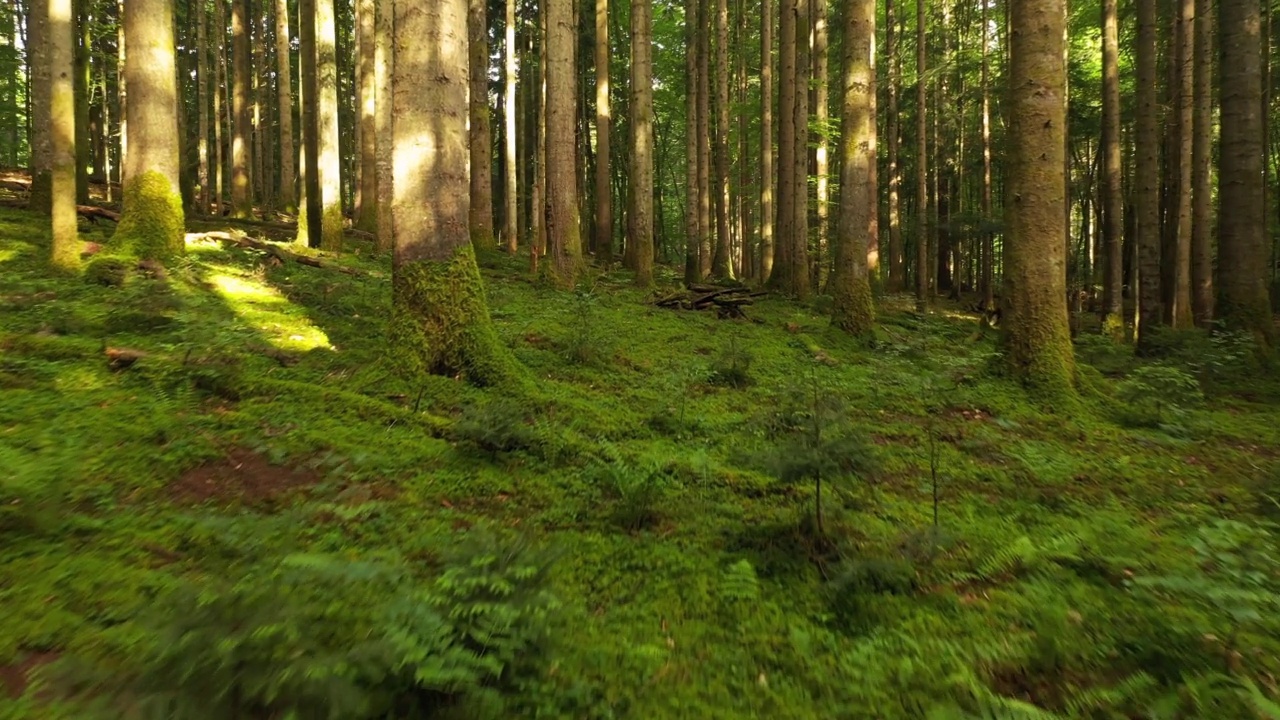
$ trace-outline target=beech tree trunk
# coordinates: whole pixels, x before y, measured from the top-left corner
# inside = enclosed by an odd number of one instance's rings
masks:
[[[131,98],[127,106],[130,149],[125,164],[122,213],[113,241],[128,252],[143,258],[163,259],[184,253],[185,222],[180,192],[180,140],[177,121],[177,93],[172,0],[129,0],[125,6],[124,22],[129,55],[125,68]]]
[[[47,92],[48,103],[48,172],[51,243],[51,266],[58,272],[69,273],[77,271],[80,263],[80,245],[77,234],[75,102],[73,72],[75,59],[73,35],[75,28],[72,0],[43,0],[38,4],[33,2],[33,10],[42,13],[40,40],[45,44],[39,59],[46,65],[40,76],[49,80]]]
[[[874,316],[867,264],[868,241],[876,234],[877,196],[874,169],[876,164],[875,79],[875,0],[852,0],[846,4],[844,42],[845,49],[840,142],[840,195],[838,237],[835,249],[835,268],[833,278],[833,324],[857,337],[872,333]]]
[[[32,178],[27,207],[34,212],[43,214],[50,211],[52,199],[53,119],[50,106],[51,98],[53,59],[49,56],[52,49],[49,24],[52,0],[29,0],[28,48],[31,66],[30,93],[31,122],[30,127],[30,173]],[[124,33],[121,25],[121,38]]]
[[[519,114],[517,110],[517,85],[516,0],[505,0],[504,69],[504,198],[503,239],[508,253],[515,254],[518,248],[519,224],[519,197],[517,143]]]
[[[1103,332],[1119,342],[1124,339],[1123,294],[1123,264],[1124,192],[1122,175],[1118,25],[1117,0],[1102,0],[1103,104],[1102,147],[1103,156],[1102,191],[1102,232],[1105,257],[1101,259],[1105,266],[1103,288]]]
[[[1065,161],[1066,0],[1010,0],[1011,39],[1009,76],[1009,179],[1005,205],[1008,228],[1004,290],[1003,344],[1010,369],[1028,386],[1047,395],[1060,397],[1074,391],[1074,362],[1067,314],[1065,278],[1066,226],[1063,222],[1067,191],[1063,169]]]
[[[393,67],[392,28],[393,0],[376,0],[375,51],[375,73],[376,93],[375,102],[376,122],[375,127],[377,166],[377,246],[380,251],[390,251],[393,245],[392,206],[394,196],[392,176],[393,152],[392,127],[393,123],[392,80]]]
[[[652,0],[631,0],[631,81],[632,101],[630,106],[633,145],[630,177],[632,205],[631,209],[633,236],[631,240],[635,245],[635,284],[643,288],[653,285],[654,235],[653,72],[652,67]]]
[[[478,251],[496,248],[493,221],[490,109],[488,99],[489,44],[488,40],[487,0],[469,0],[468,26],[470,38],[469,47],[470,102],[469,117],[471,171],[470,182],[470,230],[472,241]]]
[[[577,195],[575,127],[577,74],[575,56],[576,29],[573,22],[573,0],[546,0],[547,43],[544,58],[546,65],[546,190],[549,209],[547,231],[550,247],[550,262],[548,268],[556,283],[563,287],[573,287],[582,269],[582,247]]]

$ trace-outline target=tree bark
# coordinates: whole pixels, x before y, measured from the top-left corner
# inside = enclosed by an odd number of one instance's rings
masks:
[[[377,166],[377,246],[380,251],[390,251],[393,245],[392,207],[394,196],[392,176],[393,154],[393,136],[392,81],[393,71],[392,30],[393,0],[376,0],[375,55],[375,75],[376,91],[375,104],[376,120],[375,127]]]
[[[1267,289],[1269,252],[1266,234],[1266,210],[1263,187],[1263,164],[1264,150],[1262,108],[1261,10],[1259,0],[1219,0],[1220,61],[1220,100],[1221,116],[1219,178],[1220,189],[1218,287],[1217,314],[1229,328],[1251,332],[1266,352],[1274,351],[1275,334]]]
[[[582,269],[582,247],[577,194],[575,125],[577,71],[575,57],[576,28],[573,24],[573,0],[547,0],[547,41],[544,59],[546,66],[546,118],[547,132],[546,155],[546,190],[549,209],[547,232],[550,244],[551,263],[548,268],[556,283],[563,287],[573,287]]]
[[[811,16],[811,3],[816,0],[801,0],[797,3],[796,42],[796,65],[794,79],[797,89],[793,110],[796,135],[794,157],[795,169],[793,179],[795,196],[793,233],[790,239],[792,246],[792,290],[797,299],[804,301],[809,297],[811,271],[809,263],[809,207],[808,182],[809,107],[807,87],[811,78],[809,37],[812,29]]]
[[[612,175],[612,157],[611,136],[612,122],[610,102],[610,65],[611,59],[609,35],[608,0],[595,0],[595,31],[596,119],[597,148],[595,174],[595,236],[598,259],[606,266],[611,262],[613,238]],[[633,64],[635,51],[633,38]]]
[[[769,282],[773,271],[774,249],[774,223],[773,108],[773,0],[761,0],[761,61],[760,76],[761,98],[760,162],[760,236],[758,278],[761,285]]]
[[[779,60],[778,137],[777,176],[778,198],[775,248],[771,285],[784,292],[794,292],[793,277],[794,258],[795,206],[798,200],[795,194],[797,128],[795,122],[797,46],[796,40],[797,4],[800,0],[780,0],[779,41],[780,45]]]
[[[53,119],[50,106],[53,77],[52,72],[50,22],[51,0],[30,0],[28,32],[29,61],[32,69],[29,88],[31,120],[29,144],[30,148],[30,172],[32,180],[29,192],[28,207],[34,212],[43,214],[50,211],[52,201]]]
[[[503,239],[508,253],[515,254],[518,248],[519,206],[517,139],[518,134],[517,87],[516,0],[505,0],[504,49],[504,121],[505,125],[504,140],[504,212]]]
[[[812,33],[812,68],[813,74],[811,102],[814,122],[818,130],[814,139],[813,164],[816,179],[815,216],[817,222],[815,250],[811,279],[814,287],[820,291],[824,284],[833,251],[829,243],[830,187],[829,95],[828,22],[827,0],[810,0],[813,14]],[[846,13],[856,11],[846,6]]]
[[[467,0],[441,0],[427,4],[405,0],[393,0],[396,55],[393,86],[393,174],[402,181],[395,183],[392,210],[394,221],[393,305],[390,334],[398,367],[411,378],[427,373],[462,375],[478,385],[506,384],[517,378],[513,360],[495,336],[488,312],[469,234],[468,65]]]
[[[315,24],[316,70],[318,79],[317,114],[318,149],[317,174],[320,185],[321,216],[321,230],[320,247],[329,251],[341,250],[344,224],[342,197],[342,173],[338,92],[338,70],[334,0],[315,0],[316,6]]]
[[[300,82],[301,134],[303,149],[300,173],[302,180],[302,206],[298,226],[298,243],[320,248],[324,216],[322,186],[318,170],[320,162],[319,123],[319,71],[317,59],[317,0],[299,0],[300,54],[299,66]]]
[[[1066,303],[1065,271],[1066,227],[1063,221],[1067,192],[1064,173],[1064,156],[1066,60],[1065,54],[1066,0],[1011,0],[1009,171],[1006,206],[1009,239],[1006,254],[1003,342],[1007,360],[1014,375],[1030,387],[1052,398],[1072,394],[1074,385],[1074,366]]]
[[[296,169],[296,152],[293,136],[293,88],[290,58],[290,30],[287,0],[274,0],[275,15],[277,68],[277,90],[279,149],[280,154],[278,204],[285,213],[297,212]]]
[[[1214,315],[1213,272],[1212,182],[1213,102],[1212,87],[1213,65],[1213,0],[1197,0],[1194,39],[1193,85],[1194,103],[1192,141],[1191,276],[1192,310],[1196,324],[1206,328],[1211,325]]]
[[[75,140],[75,164],[76,202],[86,205],[89,201],[89,176],[88,172],[90,163],[89,126],[89,95],[90,73],[89,53],[91,41],[87,0],[73,0],[73,15],[75,34],[73,41],[74,62],[73,73]]]
[[[852,0],[845,5],[845,47],[840,146],[840,197],[838,233],[833,280],[833,323],[839,328],[858,337],[872,333],[874,316],[867,264],[868,240],[876,234],[877,196],[874,171],[876,159],[875,86],[875,0]]]
[[[988,3],[982,2],[981,63],[981,125],[983,164],[981,199],[982,225],[988,225],[994,222],[992,202],[992,154],[991,145],[989,55],[989,16]],[[981,289],[983,310],[992,311],[996,307],[994,291],[994,232],[988,228],[982,230]],[[1116,0],[1102,0],[1106,2]]]
[[[684,278],[686,286],[702,280],[700,261],[700,239],[701,235],[699,178],[700,174],[698,131],[700,125],[698,83],[697,24],[698,0],[686,0],[686,74],[686,124],[685,128],[686,144],[686,187],[685,218],[686,248]]]
[[[377,49],[376,31],[377,13],[376,0],[355,0],[356,33],[358,38],[356,60],[358,116],[356,120],[359,129],[358,158],[360,171],[359,180],[358,204],[355,210],[354,228],[368,232],[376,232],[378,227],[378,182]]]
[[[888,264],[888,291],[901,292],[905,287],[905,270],[902,244],[900,195],[901,179],[900,156],[899,152],[901,136],[899,112],[899,95],[901,88],[901,62],[895,12],[895,0],[886,0],[885,50],[890,74],[886,96],[887,102],[886,133],[887,137],[887,180]],[[982,47],[985,54],[985,40]]]
[[[172,0],[130,0],[125,4],[124,23],[129,55],[125,68],[130,97],[127,107],[130,150],[126,158],[122,215],[112,241],[131,254],[150,259],[163,259],[184,253],[184,217],[180,193],[180,141],[177,123],[177,92]]]
[[[1176,112],[1178,181],[1176,191],[1176,219],[1177,225],[1174,264],[1174,284],[1168,320],[1173,327],[1183,328],[1193,326],[1191,302],[1191,234],[1193,117],[1194,113],[1193,80],[1195,0],[1179,0],[1177,10],[1176,62],[1177,100]]]
[[[1135,333],[1140,348],[1149,342],[1151,333],[1162,321],[1160,204],[1158,111],[1156,99],[1157,79],[1157,20],[1155,0],[1137,0],[1137,20],[1138,24],[1136,68],[1137,73],[1135,135],[1136,152],[1134,202],[1135,218],[1135,234],[1139,259],[1138,268],[1138,321]]]
[[[715,84],[715,121],[713,154],[715,173],[713,192],[715,218],[716,240],[712,264],[712,273],[716,278],[729,279],[733,277],[731,262],[731,251],[728,216],[729,208],[729,130],[728,61],[728,9],[727,0],[715,0],[715,43],[714,62]]]
[[[252,201],[249,171],[249,148],[251,128],[249,98],[249,27],[246,13],[248,0],[231,0],[232,63],[231,104],[232,131],[231,166],[231,211],[234,218],[249,218],[252,214]]]
[[[929,283],[930,275],[928,229],[928,174],[926,165],[927,153],[927,90],[925,76],[927,66],[924,0],[916,0],[916,41],[917,45],[916,66],[916,150],[916,182],[915,275],[916,309],[920,313],[928,310],[930,299]]]
[[[1103,287],[1103,332],[1118,341],[1123,341],[1125,325],[1123,314],[1123,265],[1124,191],[1122,174],[1118,24],[1117,0],[1102,0],[1103,104],[1102,147],[1103,156],[1102,190],[1102,229],[1105,271]]]
[[[80,249],[77,232],[76,189],[76,145],[74,73],[74,13],[72,0],[44,0],[33,4],[33,10],[42,14],[40,39],[44,44],[39,60],[45,65],[39,76],[49,79],[48,97],[48,171],[51,242],[51,265],[57,272],[70,273],[79,269]]]
[[[492,177],[491,166],[491,133],[488,85],[489,61],[487,10],[487,0],[469,0],[468,27],[470,39],[469,46],[469,74],[470,78],[469,117],[471,171],[470,182],[470,230],[472,241],[478,251],[496,248],[493,223]]]
[[[630,174],[632,185],[632,226],[634,234],[631,241],[635,243],[635,283],[642,288],[653,285],[654,237],[653,72],[652,67],[652,0],[631,0],[631,81],[632,161]]]
[[[198,13],[197,26],[197,83],[198,127],[199,136],[197,141],[199,189],[197,203],[198,212],[205,213],[209,212],[210,192],[209,184],[210,178],[208,137],[210,129],[209,120],[209,108],[208,17],[207,6],[202,2],[190,9]]]

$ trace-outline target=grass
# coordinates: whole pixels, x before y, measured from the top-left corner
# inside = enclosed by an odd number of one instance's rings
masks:
[[[214,243],[193,244],[162,278],[136,274],[119,289],[47,276],[38,218],[0,209],[0,608],[0,667],[25,669],[33,658],[88,658],[126,674],[154,604],[177,589],[264,566],[286,552],[329,553],[353,559],[414,558],[472,528],[512,528],[559,552],[548,582],[563,605],[551,620],[553,641],[535,681],[503,692],[510,713],[543,717],[984,717],[1084,717],[1096,712],[1137,713],[1172,702],[1188,717],[1262,716],[1280,669],[1271,612],[1280,589],[1275,563],[1232,565],[1239,545],[1261,541],[1280,462],[1280,388],[1274,380],[1218,367],[1204,404],[1179,411],[1177,427],[1128,425],[1114,389],[1144,366],[1126,352],[1082,342],[1082,401],[1069,409],[1041,407],[997,371],[995,338],[956,307],[917,317],[905,297],[880,298],[877,342],[855,343],[811,308],[769,298],[750,308],[748,322],[656,308],[618,272],[597,276],[591,293],[561,293],[526,278],[522,260],[484,256],[482,270],[497,333],[536,379],[537,397],[512,401],[447,378],[400,379],[385,355],[390,263],[368,251],[332,259],[363,274],[300,266]],[[869,477],[823,487],[828,540],[815,542],[810,524],[813,484],[781,482],[768,474],[772,422],[816,383],[844,409],[835,424],[871,438],[879,468]],[[12,717],[80,717],[63,699],[55,663],[27,673]],[[1196,543],[1224,521],[1243,521],[1247,539],[1195,555]],[[718,359],[747,355],[749,383],[716,383]],[[125,370],[109,368],[104,347],[137,350],[141,358]],[[938,469],[939,524],[934,527],[930,458]],[[521,412],[518,423],[485,423],[484,412]],[[1173,350],[1165,362],[1199,372]],[[108,227],[85,237],[103,243]]]

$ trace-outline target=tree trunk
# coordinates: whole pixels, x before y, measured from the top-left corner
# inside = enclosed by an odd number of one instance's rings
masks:
[[[1122,173],[1118,27],[1117,0],[1102,0],[1103,103],[1102,148],[1103,154],[1102,199],[1102,231],[1105,256],[1105,271],[1103,287],[1104,320],[1103,332],[1117,341],[1123,341],[1125,325],[1123,314],[1123,261],[1124,193]]]
[[[231,179],[231,211],[234,218],[249,218],[252,214],[252,201],[249,172],[250,110],[248,95],[249,89],[249,28],[246,15],[248,0],[231,0],[232,50],[231,114],[232,120]]]
[[[774,196],[773,135],[773,5],[772,0],[761,0],[761,61],[760,76],[761,98],[760,162],[760,236],[758,278],[761,285],[769,282],[773,271],[774,249]]]
[[[212,197],[213,209],[216,215],[222,215],[225,182],[227,155],[225,142],[230,138],[228,109],[225,101],[227,88],[226,45],[226,21],[223,2],[214,2],[214,24],[218,35],[211,48],[213,53],[214,69],[213,109],[214,143],[213,156],[214,160]],[[125,134],[124,127],[126,112],[122,115],[122,139]],[[228,122],[224,125],[224,114],[227,115]]]
[[[130,56],[125,68],[130,97],[128,105],[129,152],[126,159],[122,214],[113,241],[128,252],[143,258],[163,259],[184,253],[184,217],[179,187],[180,141],[177,124],[177,94],[172,0],[128,0],[123,19]]]
[[[1252,332],[1267,353],[1274,349],[1274,331],[1267,288],[1269,251],[1266,233],[1266,212],[1263,189],[1263,125],[1261,109],[1261,12],[1259,0],[1219,0],[1220,60],[1220,100],[1221,116],[1219,178],[1220,189],[1218,286],[1217,313],[1229,328]]]
[[[986,225],[993,223],[992,190],[992,156],[991,145],[989,55],[989,18],[988,3],[982,2],[981,35],[981,124],[983,163],[981,210],[981,224]],[[996,307],[994,291],[994,232],[988,228],[983,228],[982,233],[981,285],[982,309],[992,312]]]
[[[210,193],[209,183],[210,179],[208,138],[209,132],[209,107],[208,20],[207,5],[200,3],[190,9],[198,13],[197,26],[197,89],[198,117],[198,180],[199,188],[197,204],[199,213],[207,213],[209,209]]]
[[[30,111],[32,116],[29,141],[30,151],[30,171],[32,179],[27,207],[34,212],[41,214],[49,212],[52,206],[53,117],[51,113],[51,89],[53,81],[49,22],[52,0],[29,0],[28,41],[31,68],[30,91]],[[68,36],[72,33],[68,26]],[[70,60],[65,67],[70,67]]]
[[[927,91],[925,73],[927,68],[926,53],[926,33],[924,0],[916,0],[916,40],[917,46],[916,85],[916,218],[915,239],[916,251],[915,274],[916,310],[921,313],[928,309],[930,300],[929,283],[930,276],[928,230],[928,176],[926,164],[927,160]]]
[[[797,4],[796,41],[797,48],[795,73],[792,77],[797,89],[793,110],[796,135],[794,157],[795,169],[793,179],[795,196],[793,233],[789,240],[792,244],[792,288],[795,295],[801,301],[807,300],[811,286],[810,279],[808,223],[809,214],[808,181],[809,109],[808,94],[805,90],[811,78],[809,37],[812,29],[811,16],[811,3],[816,0],[800,0]]]
[[[1139,258],[1138,322],[1135,333],[1140,348],[1149,341],[1151,331],[1162,323],[1160,203],[1158,110],[1156,100],[1157,78],[1157,21],[1155,0],[1137,0],[1138,27],[1136,61],[1137,74],[1135,136],[1136,155],[1134,200],[1136,240]]]
[[[298,226],[298,242],[313,247],[321,247],[322,227],[324,223],[324,210],[321,179],[318,170],[320,163],[319,123],[320,115],[319,71],[317,59],[317,0],[299,0],[300,52],[299,70],[301,77],[300,83],[301,133],[303,149],[300,171],[302,179],[302,206]]]
[[[89,94],[90,74],[89,53],[91,41],[89,33],[90,26],[86,0],[73,0],[73,15],[75,34],[73,41],[74,60],[73,79],[75,136],[75,193],[77,203],[85,204],[89,203],[89,179],[88,170],[90,162],[89,129]]]
[[[75,98],[73,73],[74,67],[74,36],[75,26],[72,0],[42,0],[33,4],[33,11],[41,13],[39,38],[44,44],[39,59],[44,65],[40,77],[49,79],[48,101],[47,129],[49,146],[47,150],[51,239],[51,265],[57,272],[74,273],[80,265],[80,246],[77,235]]]
[[[715,110],[716,116],[713,153],[715,174],[713,191],[716,237],[712,265],[712,276],[721,279],[732,279],[731,252],[728,217],[729,205],[729,150],[728,41],[728,9],[727,0],[715,0],[715,45],[714,62],[715,84]]]
[[[469,0],[468,26],[469,34],[469,69],[470,85],[469,104],[470,160],[471,164],[470,187],[470,232],[472,241],[477,250],[490,250],[496,247],[493,224],[492,176],[491,169],[491,138],[488,78],[490,64],[486,0]]]
[[[1178,182],[1176,192],[1176,213],[1177,231],[1175,244],[1173,301],[1168,320],[1173,327],[1183,328],[1193,326],[1191,302],[1191,234],[1193,115],[1194,108],[1193,83],[1195,0],[1178,0],[1176,51],[1177,104],[1176,109]]]
[[[1006,253],[1003,341],[1007,359],[1014,374],[1029,386],[1051,397],[1071,394],[1074,381],[1074,365],[1066,304],[1064,206],[1066,199],[1064,152],[1066,63],[1065,58],[1066,0],[1011,0],[1009,173],[1006,207],[1009,246]]]
[[[546,190],[549,209],[547,230],[550,246],[551,263],[548,268],[558,285],[571,288],[576,282],[582,268],[582,248],[577,195],[575,135],[576,82],[575,49],[576,29],[573,25],[573,0],[547,0],[547,40],[544,61],[546,65]]]
[[[318,157],[316,168],[320,185],[321,219],[320,247],[329,251],[341,250],[344,221],[342,206],[342,181],[338,91],[338,70],[334,0],[316,0],[315,29],[316,69],[318,81],[317,109]]]
[[[699,114],[698,77],[697,32],[697,16],[698,0],[686,0],[686,82],[686,124],[685,128],[686,144],[686,198],[685,217],[686,249],[684,279],[687,286],[701,280],[699,240],[701,236],[699,179],[700,175],[698,143]]]
[[[474,383],[485,385],[505,384],[518,378],[513,360],[493,332],[469,234],[469,200],[467,0],[441,0],[428,4],[394,0],[394,21],[393,158],[395,182],[392,209],[395,233],[390,334],[398,367],[411,378],[427,373],[461,374]]]
[[[715,232],[712,189],[713,178],[711,144],[711,115],[710,90],[711,54],[710,31],[710,0],[700,0],[696,32],[696,49],[698,60],[697,88],[698,98],[698,152],[699,230],[699,264],[700,278],[704,279],[710,276],[714,270]]]
[[[775,248],[772,272],[772,285],[783,292],[794,292],[794,260],[795,204],[800,201],[795,194],[797,128],[795,122],[797,46],[796,39],[797,3],[801,0],[780,0],[779,40],[780,44],[779,61],[778,135],[777,176],[778,198]]]
[[[1211,325],[1214,315],[1213,275],[1212,181],[1213,103],[1212,86],[1213,64],[1213,0],[1197,0],[1194,39],[1193,84],[1194,104],[1192,140],[1191,275],[1192,310],[1196,324],[1206,328]]]
[[[829,243],[830,160],[829,155],[829,98],[828,23],[827,0],[810,0],[813,14],[812,34],[812,68],[813,74],[811,102],[815,125],[818,129],[815,139],[814,166],[816,185],[815,217],[817,222],[816,255],[813,259],[812,284],[820,291],[825,284],[827,269],[831,262],[832,249]],[[853,8],[845,7],[846,13],[854,12]]]
[[[355,227],[366,232],[376,232],[378,227],[378,168],[377,47],[376,33],[377,13],[376,0],[356,0],[355,4],[357,44],[358,48],[356,59],[358,116],[356,120],[359,131],[358,155],[360,172],[358,197],[359,203],[355,210]]]
[[[608,0],[595,0],[595,31],[596,117],[597,148],[595,174],[595,236],[598,258],[606,267],[611,261],[613,216],[611,183],[612,179],[611,115],[610,98],[611,85],[609,72],[611,59],[609,35]],[[633,64],[635,53],[633,36]]]
[[[890,76],[887,91],[887,111],[886,124],[887,146],[887,189],[888,252],[888,291],[901,292],[905,287],[905,270],[902,244],[900,195],[901,173],[899,154],[900,141],[899,94],[901,86],[901,63],[895,13],[895,0],[886,0],[885,43]],[[986,43],[984,39],[983,48],[985,54]]]
[[[280,166],[279,175],[278,205],[286,213],[297,213],[296,170],[296,153],[293,136],[293,109],[292,105],[293,89],[290,59],[290,32],[287,0],[274,0],[275,15],[277,68],[277,100]]]
[[[518,130],[517,87],[516,0],[505,0],[504,51],[504,121],[505,125],[504,140],[504,213],[503,238],[507,252],[514,255],[518,250],[519,204],[517,141]]]
[[[392,31],[393,0],[376,0],[375,53],[375,73],[376,93],[375,100],[376,122],[375,127],[377,166],[377,246],[380,251],[390,251],[393,245],[392,206],[394,189],[392,180],[393,150],[394,141],[392,136],[393,116],[392,80],[393,72]]]
[[[875,0],[853,0],[845,6],[845,58],[840,141],[840,195],[838,236],[833,284],[833,324],[857,337],[872,333],[874,314],[867,265],[867,241],[876,233],[877,193],[874,180],[876,158],[875,89]]]
[[[653,73],[652,64],[652,0],[631,0],[631,89],[632,161],[630,174],[632,185],[632,225],[634,234],[631,240],[635,245],[635,284],[643,288],[653,285],[654,235]]]

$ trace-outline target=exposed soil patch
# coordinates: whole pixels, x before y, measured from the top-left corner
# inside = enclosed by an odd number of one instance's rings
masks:
[[[207,463],[188,472],[168,487],[169,496],[177,502],[195,504],[209,503],[224,504],[240,504],[252,506],[270,505],[275,501],[316,485],[324,480],[322,475],[310,469],[272,464],[265,458],[249,450],[234,447],[220,460]]]
[[[59,657],[57,653],[47,652],[45,653],[33,653],[18,661],[7,664],[0,664],[0,690],[10,698],[18,698],[23,695],[31,679],[31,674],[38,668],[54,661]]]

